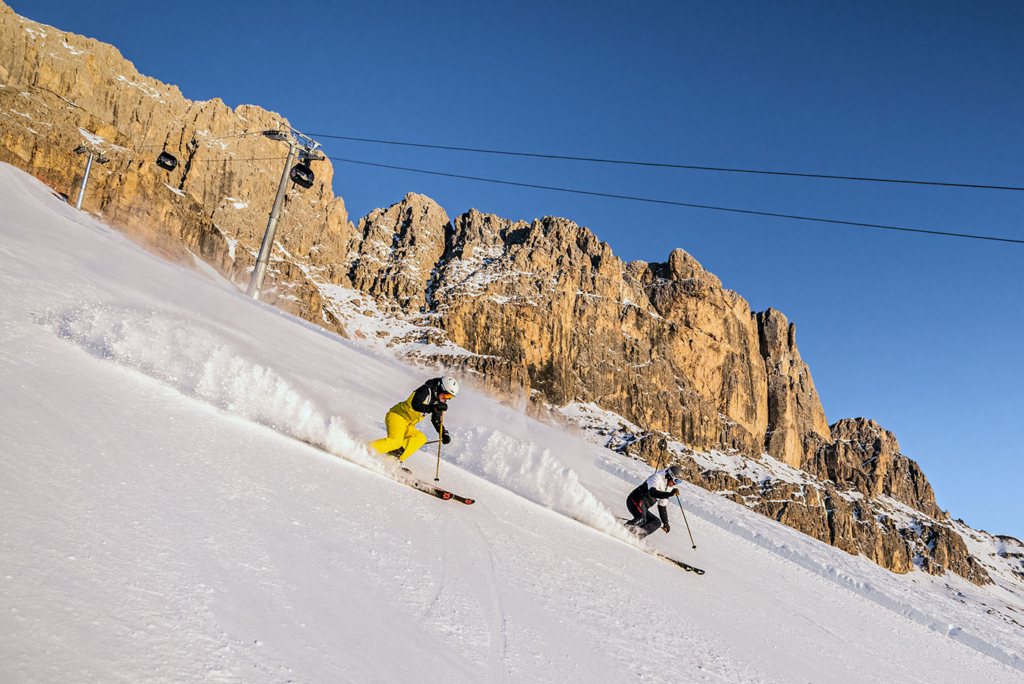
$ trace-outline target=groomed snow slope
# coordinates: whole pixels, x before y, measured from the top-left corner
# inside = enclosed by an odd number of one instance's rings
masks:
[[[468,390],[455,399],[447,418],[456,440],[443,452],[442,484],[479,499],[473,507],[437,500],[293,438],[315,441],[342,457],[372,464],[361,444],[381,434],[383,413],[429,376],[244,297],[228,283],[160,261],[91,217],[63,204],[33,178],[0,163],[0,450],[0,682],[681,682],[1021,682],[1024,628],[1005,619],[1022,601],[1004,586],[981,590],[954,577],[896,576],[692,486],[682,497],[699,550],[693,552],[677,509],[672,535],[657,534],[650,545],[708,569],[703,578],[682,571],[571,518],[614,531],[625,495],[649,468],[532,420]],[[419,475],[432,479],[436,460],[428,448],[408,462]]]

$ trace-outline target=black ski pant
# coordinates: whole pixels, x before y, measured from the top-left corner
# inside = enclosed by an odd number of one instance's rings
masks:
[[[633,528],[638,536],[645,537],[660,528],[663,524],[660,518],[651,511],[648,503],[643,496],[639,496],[635,490],[627,499],[626,503],[628,511],[633,515],[633,519],[626,523],[626,526]]]

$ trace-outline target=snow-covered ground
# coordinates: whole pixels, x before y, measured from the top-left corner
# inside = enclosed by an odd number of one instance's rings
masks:
[[[426,496],[376,473],[363,443],[381,434],[384,411],[428,376],[376,350],[343,339],[247,298],[217,276],[165,263],[52,195],[45,185],[0,163],[0,544],[0,682],[247,682],[1021,682],[1024,676],[1024,602],[1011,581],[980,589],[953,576],[895,575],[693,486],[682,497],[698,550],[693,551],[678,509],[669,535],[657,533],[650,546],[707,569],[701,578],[652,558],[599,529],[615,530],[625,496],[649,469],[566,431],[543,425],[469,390],[459,394],[445,420],[455,436],[440,465],[441,484],[479,500],[471,507]],[[407,462],[422,477],[432,479],[437,460],[429,447]],[[320,443],[334,456],[299,441]]]

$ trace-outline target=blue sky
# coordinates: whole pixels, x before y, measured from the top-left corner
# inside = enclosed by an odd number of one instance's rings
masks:
[[[114,44],[143,73],[179,86],[187,98],[256,104],[281,113],[302,131],[435,144],[700,165],[1024,186],[1024,6],[1016,2],[714,3],[485,3],[307,2],[285,12],[279,3],[82,3],[6,0],[23,16]],[[1017,495],[1022,480],[1024,245],[965,240],[636,203],[487,184],[337,163],[334,190],[344,198],[354,220],[413,191],[435,198],[453,217],[472,207],[517,220],[557,214],[588,226],[625,260],[663,261],[674,247],[683,247],[758,310],[774,306],[796,323],[799,349],[810,366],[828,418],[868,416],[896,434],[905,454],[921,463],[943,508],[977,528],[1023,537],[1024,517]],[[380,163],[595,191],[773,212],[1023,239],[1024,193],[755,176],[530,160],[323,140],[328,154]]]

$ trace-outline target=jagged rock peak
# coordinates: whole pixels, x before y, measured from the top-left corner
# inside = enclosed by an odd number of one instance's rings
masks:
[[[508,258],[510,249],[523,244],[526,240],[530,230],[530,225],[523,221],[514,221],[492,214],[482,213],[474,208],[453,219],[453,233],[451,239],[451,250],[446,256],[446,261],[461,260],[464,264],[483,263],[501,258]],[[466,270],[457,268],[452,273]]]
[[[833,441],[831,458],[837,466],[832,474],[837,481],[850,481],[867,496],[887,495],[938,520],[948,519],[948,515],[938,508],[935,500],[934,491],[917,463],[901,454],[899,444],[894,434],[872,420],[861,418],[840,420],[830,427]]]
[[[834,441],[840,441],[853,442],[865,445],[872,445],[876,451],[884,451],[897,454],[901,452],[897,439],[891,431],[886,430],[874,420],[861,417],[840,420],[830,426],[830,432]]]
[[[420,232],[424,229],[429,231],[439,227],[443,227],[450,223],[447,213],[436,201],[426,195],[410,192],[400,201],[385,208],[375,209],[359,221],[359,231],[365,235],[368,230],[382,229],[386,230]]]
[[[426,305],[428,295],[433,288],[432,281],[435,267],[445,253],[448,234],[453,230],[446,211],[428,196],[409,192],[402,201],[384,209],[376,209],[360,221],[350,251],[350,266],[349,279],[353,286],[376,297],[395,300],[403,306],[416,310]]]
[[[757,314],[762,353],[765,358],[780,359],[785,358],[799,360],[799,353],[796,347],[796,328],[795,323],[790,323],[784,314],[774,308],[770,308]]]
[[[681,248],[676,248],[670,254],[665,266],[665,277],[674,280],[680,281],[692,279],[709,280],[717,289],[722,287],[721,281],[716,276],[705,270],[698,260]]]

